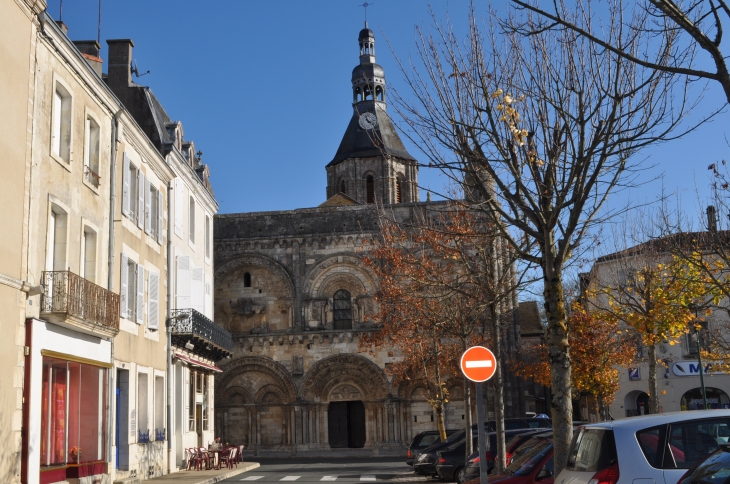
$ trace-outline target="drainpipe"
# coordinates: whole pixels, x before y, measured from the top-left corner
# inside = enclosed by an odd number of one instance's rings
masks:
[[[109,291],[113,291],[114,271],[114,260],[115,230],[114,223],[116,194],[115,190],[116,176],[117,137],[119,117],[125,108],[121,108],[113,115],[112,124],[111,147],[110,190],[109,238],[108,254],[108,280],[107,287]],[[107,429],[107,441],[110,444],[106,446],[107,450],[107,462],[113,462],[111,439],[112,433],[112,404],[115,394],[115,375],[111,370],[108,380]],[[114,338],[111,338],[110,351],[110,362],[114,365]],[[111,468],[109,472],[111,475]]]
[[[167,197],[167,208],[168,212],[167,221],[167,288],[166,330],[167,336],[167,427],[167,473],[171,474],[171,457],[172,417],[171,413],[172,405],[173,380],[172,369],[171,324],[171,319],[172,275],[173,271],[172,252],[172,242],[171,219],[172,207],[171,203],[172,187],[172,180],[168,182]]]

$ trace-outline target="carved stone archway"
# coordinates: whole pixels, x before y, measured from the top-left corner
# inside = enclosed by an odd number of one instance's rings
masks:
[[[341,354],[325,358],[316,363],[306,374],[301,387],[299,395],[302,400],[316,402],[325,402],[332,394],[333,390],[344,384],[349,384],[360,390],[367,400],[387,399],[390,393],[390,384],[384,372],[374,363],[361,355]]]

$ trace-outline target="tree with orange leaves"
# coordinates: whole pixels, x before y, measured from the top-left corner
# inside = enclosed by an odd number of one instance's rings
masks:
[[[501,308],[517,287],[512,254],[504,245],[489,224],[479,219],[464,203],[435,204],[425,209],[416,225],[405,227],[384,216],[381,226],[382,238],[364,260],[379,278],[380,291],[377,297],[380,307],[376,319],[381,329],[363,340],[363,345],[370,348],[380,346],[386,339],[397,348],[401,360],[389,369],[396,381],[421,379],[426,381],[429,392],[428,398],[438,417],[438,425],[444,439],[444,406],[450,398],[444,381],[451,376],[461,376],[457,365],[460,355],[469,347],[489,340],[500,362],[502,321]],[[502,370],[499,364],[495,385],[495,413],[503,434],[503,407]],[[466,427],[471,427],[471,398],[470,385],[464,381]]]
[[[602,415],[605,420],[605,407],[612,402],[619,389],[619,367],[629,367],[636,357],[636,338],[623,328],[616,318],[599,310],[589,312],[578,303],[574,303],[569,320],[571,331],[569,339],[571,350],[572,371],[571,376],[571,384],[576,393],[588,394],[595,397]],[[517,364],[517,373],[524,377],[529,377],[538,383],[546,386],[550,386],[550,367],[548,361],[547,347],[544,342],[530,348]]]

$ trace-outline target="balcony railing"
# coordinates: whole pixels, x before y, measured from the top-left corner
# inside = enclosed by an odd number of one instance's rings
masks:
[[[44,290],[41,305],[41,312],[49,321],[73,327],[98,336],[115,336],[119,331],[119,314],[120,304],[119,295],[93,283],[70,271],[47,271],[42,273],[42,283]]]
[[[194,309],[179,309],[171,311],[171,333],[174,346],[187,349],[215,361],[232,355],[233,343],[231,334],[201,313]]]

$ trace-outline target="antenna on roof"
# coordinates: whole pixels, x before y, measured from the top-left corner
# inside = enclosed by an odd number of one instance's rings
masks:
[[[99,0],[98,5],[98,25],[97,23],[98,31],[98,37],[97,41],[100,45],[100,34],[101,14],[101,6],[102,0]]]
[[[367,10],[368,6],[374,5],[374,3],[368,3],[366,0],[363,4],[357,5],[364,7],[365,19],[365,25],[366,29],[368,27],[367,16]]]
[[[150,73],[150,69],[140,75],[136,59],[133,62],[133,66],[131,67],[131,71],[136,77],[140,77]]]
[[[63,7],[62,9],[63,4],[63,0],[60,0],[59,11],[59,21],[62,21],[62,17]]]

